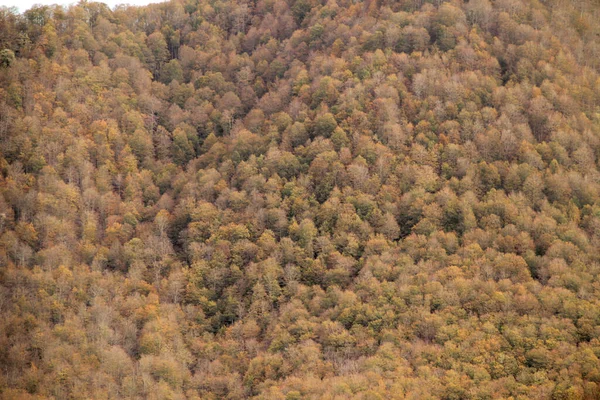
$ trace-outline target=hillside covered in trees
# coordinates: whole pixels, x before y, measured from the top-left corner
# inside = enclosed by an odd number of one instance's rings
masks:
[[[591,400],[600,398],[600,5],[595,1],[539,0],[172,0],[158,5],[109,8],[101,3],[83,2],[69,8],[37,6],[21,14],[0,7],[0,397],[4,399],[515,399]]]

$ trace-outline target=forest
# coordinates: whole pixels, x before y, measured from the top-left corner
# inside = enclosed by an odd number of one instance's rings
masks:
[[[72,6],[36,6],[23,12],[0,6],[0,399],[64,399],[235,399],[592,400],[600,398],[600,3],[595,0],[177,0],[141,7],[117,6],[83,0]]]

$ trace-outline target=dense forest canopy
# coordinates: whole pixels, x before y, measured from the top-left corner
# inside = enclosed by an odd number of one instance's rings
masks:
[[[0,397],[7,399],[537,399],[600,399],[600,6],[597,1],[535,0],[173,0],[140,8],[83,1],[71,7],[38,6],[19,14],[5,6],[0,12]]]

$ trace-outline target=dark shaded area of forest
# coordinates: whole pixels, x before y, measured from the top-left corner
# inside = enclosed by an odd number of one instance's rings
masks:
[[[600,7],[597,2],[556,0],[433,0],[173,0],[164,4],[110,9],[101,3],[83,2],[69,8],[37,6],[21,14],[0,7],[0,396],[4,399],[514,399],[592,400],[600,397]]]

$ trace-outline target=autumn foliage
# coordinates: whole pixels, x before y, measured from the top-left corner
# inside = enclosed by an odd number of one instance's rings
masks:
[[[521,399],[600,399],[600,8],[595,1],[533,0],[376,0],[173,0],[140,8],[84,2],[69,7],[37,6],[21,14],[0,7],[0,397],[7,399]]]

